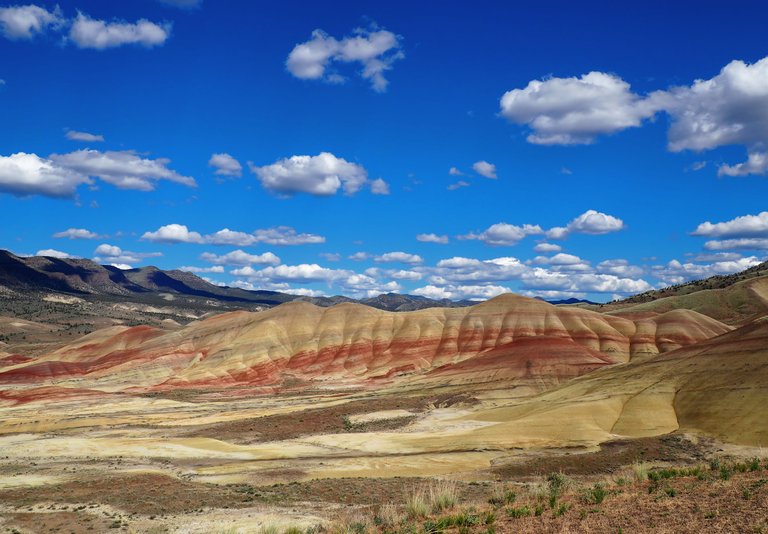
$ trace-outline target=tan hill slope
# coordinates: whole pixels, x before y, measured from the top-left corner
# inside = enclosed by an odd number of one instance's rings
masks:
[[[765,263],[746,271],[727,277],[715,277],[706,280],[691,282],[675,289],[669,288],[637,296],[620,302],[602,306],[601,311],[621,315],[628,313],[644,312],[649,311],[662,313],[673,309],[687,309],[696,311],[731,325],[742,325],[768,314],[768,278],[765,274],[768,270]],[[722,287],[716,285],[718,280]]]
[[[644,314],[634,319],[615,317],[573,307],[557,307],[541,301],[513,295],[504,295],[469,308],[436,308],[396,314],[352,303],[323,308],[307,303],[289,303],[261,313],[236,312],[219,315],[170,332],[148,327],[115,327],[97,331],[40,358],[0,369],[0,384],[71,387],[112,391],[153,388],[252,386],[271,386],[309,381],[334,387],[346,385],[376,385],[430,374],[437,378],[458,375],[462,381],[532,379],[546,387],[602,367],[679,348],[727,332],[730,327],[692,311],[676,311],[660,315]]]
[[[500,423],[478,431],[478,440],[485,434],[500,436],[511,442],[533,445],[594,444],[618,437],[637,437],[657,435],[678,430],[703,433],[734,443],[761,445],[768,443],[768,421],[763,408],[768,397],[768,319],[762,319],[726,334],[644,360],[639,359],[624,365],[601,370],[529,399],[515,406],[490,410],[478,416],[482,420]]]

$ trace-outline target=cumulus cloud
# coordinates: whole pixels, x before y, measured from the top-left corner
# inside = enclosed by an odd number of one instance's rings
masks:
[[[65,252],[53,249],[43,249],[37,251],[35,255],[40,256],[51,257],[61,259],[68,259],[76,257]]]
[[[423,258],[419,255],[396,251],[394,252],[389,252],[375,257],[374,260],[379,263],[387,263],[394,262],[410,264],[418,264],[423,262]]]
[[[510,224],[502,222],[493,225],[484,231],[479,233],[470,233],[459,237],[459,239],[468,240],[479,240],[491,246],[513,246],[526,237],[530,235],[539,235],[545,233],[540,226],[527,224],[520,226]]]
[[[286,61],[286,68],[294,76],[301,79],[323,80],[328,83],[343,83],[346,79],[334,69],[340,63],[358,63],[363,67],[359,74],[371,83],[372,88],[379,93],[387,90],[388,82],[384,75],[386,71],[390,70],[394,62],[404,57],[401,47],[401,37],[387,30],[371,30],[357,29],[353,36],[345,37],[339,40],[320,30],[315,30],[310,40],[296,45],[290,53]]]
[[[65,137],[69,140],[84,142],[102,142],[105,140],[103,136],[86,132],[70,130],[66,132]]]
[[[29,40],[40,34],[45,33],[49,28],[57,29],[65,23],[58,5],[53,11],[34,5],[26,5],[24,6],[13,6],[0,8],[0,29],[6,38],[14,40]]]
[[[171,27],[169,23],[159,24],[143,19],[133,23],[118,21],[109,22],[102,20],[93,19],[79,12],[69,31],[69,37],[78,47],[102,50],[132,44],[139,45],[149,48],[163,45],[170,36]]]
[[[440,287],[433,285],[428,285],[415,289],[412,294],[438,300],[444,299],[457,300],[482,300],[492,298],[501,294],[511,292],[510,288],[494,285],[449,285]]]
[[[200,259],[209,263],[217,265],[236,266],[246,266],[255,264],[262,265],[278,265],[282,262],[279,257],[270,252],[256,255],[247,253],[239,249],[223,255],[218,255],[208,252],[201,254]]]
[[[544,242],[546,243],[540,243],[535,246],[533,250],[540,253],[559,252],[563,249],[560,245]]]
[[[299,233],[292,227],[284,226],[256,230],[251,233],[232,230],[226,228],[204,236],[198,232],[192,231],[185,225],[175,223],[160,227],[158,230],[145,232],[142,236],[143,240],[171,243],[189,243],[238,246],[249,246],[259,243],[278,245],[290,245],[319,244],[325,242],[325,237],[313,234]]]
[[[680,284],[692,280],[706,278],[717,275],[723,275],[735,273],[762,263],[760,259],[754,256],[750,256],[735,260],[717,261],[712,263],[706,264],[695,263],[691,262],[683,263],[677,260],[672,260],[663,266],[653,266],[653,273],[656,277],[668,284]]]
[[[199,232],[190,231],[186,225],[176,224],[175,223],[160,227],[159,229],[153,232],[145,232],[140,239],[144,240],[163,243],[205,243],[202,236]]]
[[[258,270],[248,266],[230,271],[233,275],[247,278],[252,281],[273,282],[290,282],[299,283],[322,282],[331,282],[349,276],[349,271],[324,268],[317,264],[301,264],[297,265],[283,265],[268,267]]]
[[[713,240],[705,242],[704,249],[714,251],[721,250],[768,250],[768,238],[739,238],[737,239]]]
[[[582,264],[586,262],[578,256],[565,253],[558,253],[550,257],[538,256],[531,261],[531,263],[541,265],[541,264],[557,266]]]
[[[42,158],[34,154],[20,152],[7,156],[0,156],[0,192],[9,193],[16,196],[40,195],[61,198],[74,196],[78,185],[92,182],[89,177],[49,159]]]
[[[70,228],[66,230],[52,234],[54,238],[65,238],[73,240],[76,239],[97,239],[105,237],[89,230],[80,228]]]
[[[663,102],[664,108],[671,116],[673,121],[669,131],[669,147],[673,152],[687,149],[698,150],[711,149],[719,146],[739,144],[748,146],[768,141],[768,57],[751,65],[739,60],[731,61],[713,79],[697,80],[690,86],[674,87],[658,96]]]
[[[625,259],[612,259],[608,260],[604,260],[597,265],[597,273],[610,274],[622,277],[636,278],[645,274],[645,269],[639,266],[631,265],[629,261]]]
[[[390,188],[388,183],[380,178],[371,181],[370,184],[371,193],[377,195],[390,195]]]
[[[103,152],[87,149],[60,155],[54,153],[49,159],[59,166],[82,175],[96,177],[119,188],[146,191],[154,190],[158,181],[165,180],[191,187],[197,187],[194,178],[184,176],[168,168],[170,160],[163,158],[154,159],[143,158],[133,151],[109,151]]]
[[[354,261],[363,261],[367,260],[370,256],[368,253],[364,252],[356,252],[349,256],[348,259],[350,259]]]
[[[475,172],[481,176],[491,179],[497,179],[496,169],[495,165],[483,160],[474,163],[472,167]]]
[[[633,94],[628,83],[614,75],[593,71],[580,77],[560,78],[555,77],[531,81],[525,88],[510,90],[502,96],[500,103],[502,115],[513,123],[526,125],[533,131],[527,138],[529,142],[539,144],[591,144],[597,135],[616,132],[627,128],[640,126],[643,120],[652,116],[657,110],[656,105]]]
[[[293,245],[316,244],[326,243],[326,237],[308,233],[298,233],[294,228],[287,226],[279,226],[274,228],[254,230],[253,234],[257,243],[288,246]]]
[[[530,289],[565,291],[572,292],[586,292],[632,294],[651,290],[652,286],[645,280],[620,277],[615,275],[591,273],[566,273],[553,271],[541,268],[534,268],[522,275],[521,280],[524,287]]]
[[[208,163],[209,166],[215,168],[215,175],[233,177],[238,177],[242,176],[242,165],[233,157],[227,153],[216,153],[211,156]]]
[[[737,217],[728,221],[716,223],[712,223],[708,221],[701,223],[690,235],[697,236],[724,238],[768,237],[768,210],[755,215],[746,215]]]
[[[220,265],[209,267],[205,267],[185,266],[179,267],[179,270],[198,274],[203,273],[216,273],[220,274],[225,272],[224,267]]]
[[[768,173],[768,56],[752,64],[737,60],[729,62],[712,78],[695,80],[692,84],[655,91],[646,96],[633,93],[627,83],[615,75],[598,72],[591,72],[578,78],[553,78],[531,81],[526,88],[509,91],[501,98],[501,114],[514,123],[526,125],[533,131],[528,138],[529,142],[543,144],[581,144],[593,142],[596,136],[639,126],[644,120],[660,112],[667,113],[672,121],[668,131],[668,149],[675,152],[686,150],[702,151],[728,145],[742,145],[748,149],[747,162],[721,166],[717,174],[732,176]]]
[[[162,253],[157,252],[143,253],[126,251],[115,245],[105,243],[100,245],[95,249],[94,254],[93,261],[100,263],[111,264],[123,269],[130,268],[134,264],[139,263],[148,258],[163,256]]]
[[[336,194],[342,188],[345,194],[352,195],[359,191],[368,181],[368,175],[366,169],[360,165],[345,160],[327,152],[323,152],[316,156],[301,155],[283,159],[270,165],[259,167],[251,164],[251,169],[266,189],[277,194],[289,196],[299,193],[304,193],[320,196],[330,196]]]
[[[341,260],[341,254],[337,253],[333,253],[323,252],[325,253],[321,253],[318,255],[328,261],[335,262],[337,262]]]
[[[451,167],[447,173],[451,176],[465,176],[465,173],[464,173],[456,167]]]
[[[449,237],[446,235],[438,235],[434,233],[426,233],[424,234],[418,234],[416,237],[417,241],[429,243],[444,244],[449,244]]]
[[[622,220],[610,215],[593,210],[589,210],[574,219],[565,227],[554,227],[546,232],[547,237],[551,239],[564,239],[569,235],[573,233],[578,233],[596,235],[600,235],[623,230],[625,226]]]

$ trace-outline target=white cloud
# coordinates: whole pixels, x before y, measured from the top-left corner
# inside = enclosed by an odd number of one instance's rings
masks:
[[[480,175],[487,178],[492,179],[497,179],[496,169],[495,165],[483,160],[474,163],[472,167],[475,172]]]
[[[232,156],[226,153],[217,153],[212,155],[207,165],[216,169],[215,174],[221,176],[238,177],[242,176],[242,165]]]
[[[171,224],[160,227],[157,231],[152,232],[145,232],[140,239],[149,241],[165,243],[204,243],[204,239],[200,233],[189,230],[186,225],[176,224]]]
[[[36,256],[43,256],[56,258],[63,259],[68,259],[76,257],[68,253],[53,249],[44,249],[37,251]]]
[[[130,44],[136,44],[149,48],[163,45],[170,36],[171,27],[170,23],[157,24],[144,19],[131,23],[118,21],[110,22],[90,18],[90,17],[79,12],[77,17],[70,28],[69,37],[78,47],[102,50]]]
[[[317,264],[301,264],[297,265],[283,265],[267,267],[260,270],[256,270],[249,266],[244,267],[230,271],[233,275],[247,278],[252,281],[259,282],[289,282],[300,283],[323,282],[329,283],[341,278],[345,278],[351,274],[347,271],[324,268]]]
[[[597,135],[616,132],[627,128],[640,126],[643,120],[653,115],[658,110],[652,103],[631,92],[629,84],[615,75],[593,71],[580,77],[561,78],[553,77],[548,79],[531,81],[524,89],[516,89],[509,91],[502,96],[500,103],[502,115],[512,122],[529,126],[533,133],[527,137],[529,142],[539,144],[591,144]]]
[[[406,280],[415,281],[423,279],[423,274],[419,272],[411,270],[394,270],[385,272],[386,275],[391,278],[397,280]]]
[[[703,254],[691,255],[691,261],[698,262],[711,262],[727,261],[740,260],[743,256],[742,254],[734,252],[718,252],[716,253],[705,253]],[[768,248],[768,240],[766,240],[766,245]]]
[[[443,244],[449,244],[449,239],[447,235],[439,235],[432,233],[426,233],[424,234],[418,234],[416,237],[417,241],[430,243]]]
[[[330,83],[343,83],[346,79],[332,68],[338,63],[360,63],[363,68],[360,74],[364,79],[369,80],[373,89],[378,92],[386,91],[388,82],[384,76],[384,72],[391,69],[394,62],[404,57],[401,48],[401,38],[393,33],[385,30],[370,31],[358,29],[353,36],[337,40],[321,30],[315,30],[310,40],[296,45],[290,53],[286,61],[286,68],[294,76],[301,79],[320,79]]]
[[[91,183],[90,179],[81,173],[64,167],[49,159],[45,159],[33,154],[20,152],[7,156],[0,156],[0,191],[18,196],[41,195],[53,197],[73,197],[78,186],[85,183]]]
[[[734,218],[728,221],[716,223],[707,222],[701,223],[691,235],[699,236],[723,238],[764,237],[768,237],[768,210],[755,215],[746,215]]]
[[[194,273],[224,273],[224,267],[220,265],[215,266],[202,268],[202,267],[189,266],[185,266],[179,267],[179,270]]]
[[[632,265],[625,259],[613,259],[609,260],[604,260],[597,265],[597,273],[610,274],[622,277],[636,278],[645,274],[645,270],[641,267]]]
[[[410,264],[418,264],[423,262],[423,258],[418,255],[397,251],[393,252],[389,252],[375,257],[374,260],[379,263],[385,263],[396,262]]]
[[[117,246],[104,243],[100,245],[95,249],[94,254],[93,261],[102,263],[114,265],[122,269],[131,268],[131,265],[142,262],[145,258],[158,257],[162,256],[162,253],[156,252],[142,253],[126,251]]]
[[[501,222],[493,225],[479,234],[471,233],[459,237],[459,239],[470,240],[479,240],[491,246],[513,246],[526,237],[530,235],[539,235],[544,233],[540,226],[526,224],[522,226],[513,225]]]
[[[459,181],[448,185],[447,188],[450,191],[456,190],[463,187],[468,187],[471,185],[467,182],[462,180]]]
[[[0,8],[0,28],[5,37],[14,40],[31,39],[37,35],[44,33],[49,27],[56,29],[64,23],[60,10],[57,5],[53,11],[49,11],[44,8],[34,5],[27,5],[23,6],[13,6]]]
[[[540,243],[535,246],[533,250],[536,252],[544,253],[555,252],[559,252],[563,249],[560,245],[549,243]]]
[[[360,165],[345,160],[327,152],[323,152],[316,156],[301,155],[283,159],[266,166],[258,167],[251,164],[251,169],[257,176],[264,187],[271,192],[288,196],[298,193],[306,193],[318,196],[328,196],[336,194],[342,188],[345,194],[352,195],[359,191],[362,186],[368,182],[366,169]]]
[[[696,80],[691,86],[675,87],[657,97],[662,99],[665,110],[672,116],[673,122],[669,130],[669,147],[673,152],[687,149],[698,150],[711,149],[720,146],[738,144],[749,146],[768,141],[768,57],[750,65],[742,61],[731,61],[713,78],[705,80]]]
[[[558,253],[551,257],[538,256],[532,260],[532,264],[561,265],[572,265],[585,263],[579,256],[563,253]]]
[[[371,193],[377,195],[390,195],[390,188],[388,183],[382,179],[378,178],[370,182]]]
[[[83,175],[96,177],[119,188],[146,191],[154,191],[157,181],[165,180],[191,187],[197,187],[194,178],[183,176],[167,167],[171,160],[160,158],[152,160],[143,158],[133,151],[109,151],[103,152],[88,149],[60,155],[54,153],[49,159],[59,166]]]
[[[354,261],[363,261],[367,260],[370,256],[368,253],[364,252],[357,252],[347,257],[350,259]]]
[[[703,247],[707,250],[768,250],[768,238],[739,238],[737,239],[715,240],[707,241]]]
[[[610,215],[599,212],[595,210],[589,210],[574,219],[565,227],[555,227],[547,231],[546,236],[552,239],[563,239],[572,233],[578,233],[596,235],[600,235],[623,230],[625,226],[622,220]]]
[[[456,167],[451,167],[447,173],[451,176],[465,176],[465,174]]]
[[[492,298],[501,294],[512,292],[509,288],[501,286],[489,285],[451,285],[439,287],[434,285],[429,285],[415,289],[412,294],[438,300],[444,299],[457,300],[479,300]]]
[[[258,243],[289,246],[291,245],[320,244],[325,242],[326,238],[320,235],[305,233],[298,233],[294,228],[287,226],[278,226],[273,228],[256,230],[253,233]]]
[[[759,152],[755,151],[748,153],[748,158],[746,162],[730,165],[725,164],[718,168],[718,176],[745,176],[751,174],[764,174],[768,173],[768,152]]]
[[[754,256],[750,256],[735,260],[719,261],[708,264],[690,263],[682,263],[676,259],[669,262],[664,266],[653,266],[653,273],[656,277],[668,284],[680,284],[691,280],[707,278],[716,275],[722,275],[736,273],[761,263],[761,260]]]
[[[524,274],[521,278],[524,287],[529,289],[552,290],[574,292],[588,292],[632,294],[650,290],[652,286],[644,280],[640,279],[625,278],[609,274],[579,273],[569,273],[555,272],[540,268],[534,268]]]
[[[617,76],[594,71],[579,78],[552,78],[541,81],[531,81],[526,88],[507,92],[501,99],[501,113],[514,123],[527,125],[534,131],[528,138],[529,142],[543,144],[576,144],[593,142],[596,136],[638,126],[646,119],[662,111],[670,115],[671,123],[668,132],[668,149],[675,152],[686,150],[708,150],[727,145],[744,145],[748,152],[748,161],[734,165],[724,165],[719,168],[718,175],[737,176],[768,173],[768,61],[767,56],[751,65],[737,59],[728,63],[713,78],[696,80],[692,84],[656,91],[644,97],[631,92],[628,84]],[[696,171],[704,166],[699,164],[692,167]]]
[[[91,231],[86,229],[76,228],[70,228],[66,230],[52,234],[54,238],[67,238],[72,240],[75,239],[98,239],[104,237]]]
[[[200,259],[207,262],[217,265],[238,266],[244,266],[256,264],[263,265],[277,265],[281,263],[280,258],[274,254],[270,252],[263,253],[258,255],[250,254],[238,249],[223,255],[218,255],[211,253],[205,253],[201,254]]]
[[[105,140],[103,136],[86,132],[70,130],[65,133],[65,137],[69,140],[84,142],[102,142]]]

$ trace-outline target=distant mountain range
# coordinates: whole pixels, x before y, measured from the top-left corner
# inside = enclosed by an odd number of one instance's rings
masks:
[[[272,291],[239,289],[212,284],[189,272],[178,270],[162,270],[152,266],[125,270],[109,265],[102,265],[86,259],[63,259],[45,256],[35,257],[19,257],[8,251],[0,250],[0,295],[28,296],[32,294],[51,293],[70,295],[88,300],[98,299],[151,301],[160,298],[166,304],[182,296],[188,304],[197,301],[202,305],[211,305],[213,300],[218,307],[252,309],[256,307],[272,307],[288,301],[307,301],[320,306],[329,306],[343,302],[356,302],[387,311],[409,311],[432,307],[460,307],[475,304],[470,301],[437,300],[419,296],[390,293],[358,300],[342,296],[324,297],[307,297]]]

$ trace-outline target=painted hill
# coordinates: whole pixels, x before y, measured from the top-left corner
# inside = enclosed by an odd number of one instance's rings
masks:
[[[633,320],[571,307],[557,307],[541,301],[513,295],[504,295],[468,308],[436,308],[396,314],[349,302],[325,309],[305,302],[288,303],[260,313],[238,312],[222,314],[170,332],[150,327],[116,327],[100,330],[32,361],[0,369],[0,384],[71,387],[111,391],[149,389],[245,387],[279,387],[291,382],[338,387],[349,385],[374,387],[423,376],[463,376],[466,381],[532,379],[547,387],[604,366],[652,356],[728,332],[730,327],[692,311],[677,311],[660,315],[648,314]]]
[[[530,445],[579,445],[599,443],[610,439],[658,435],[676,431],[702,433],[720,438],[727,442],[760,445],[768,443],[768,421],[760,408],[768,397],[768,319],[763,319],[723,335],[647,359],[641,359],[595,372],[562,386],[526,400],[515,406],[490,410],[479,416],[481,420],[499,423],[478,432],[478,440],[497,439],[491,436],[503,436],[507,441]]]
[[[706,289],[660,298],[646,302],[609,305],[603,307],[604,311],[621,316],[632,316],[638,313],[650,312],[663,313],[670,310],[681,309],[693,310],[731,325],[743,325],[768,314],[768,276],[761,275],[744,279],[720,289]]]

